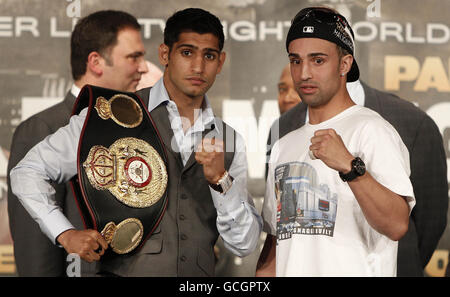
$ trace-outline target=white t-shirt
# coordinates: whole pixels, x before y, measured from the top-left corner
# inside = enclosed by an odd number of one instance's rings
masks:
[[[276,276],[396,276],[396,268],[398,243],[379,233],[369,225],[350,187],[340,179],[337,171],[328,167],[320,159],[312,160],[309,155],[310,140],[316,130],[332,128],[339,134],[350,153],[354,156],[358,156],[365,162],[367,170],[377,181],[395,193],[406,197],[411,211],[415,204],[413,189],[409,178],[410,172],[409,153],[396,130],[376,112],[361,106],[354,105],[331,119],[316,125],[306,124],[302,127],[286,135],[275,144],[271,153],[263,212],[266,232],[277,236],[276,261]]]

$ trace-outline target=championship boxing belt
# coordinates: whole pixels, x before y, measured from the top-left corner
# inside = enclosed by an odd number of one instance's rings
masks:
[[[87,115],[82,130],[78,147],[78,174],[70,181],[86,228],[94,229],[101,233],[110,246],[104,257],[111,257],[138,250],[152,234],[161,220],[167,205],[167,188],[166,153],[159,134],[142,100],[135,94],[86,85],[82,89],[76,101],[72,114],[77,114],[87,106]]]

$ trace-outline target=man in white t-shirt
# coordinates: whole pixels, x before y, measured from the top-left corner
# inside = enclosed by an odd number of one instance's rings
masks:
[[[277,243],[272,248],[261,269],[276,267],[276,276],[396,276],[397,241],[407,232],[409,215],[415,203],[413,189],[409,179],[410,169],[408,151],[395,129],[377,113],[354,103],[351,99],[346,88],[346,83],[359,79],[359,70],[354,57],[354,34],[345,18],[331,9],[315,7],[301,10],[293,20],[286,41],[286,47],[290,58],[292,76],[297,91],[302,99],[308,106],[308,122],[302,127],[281,138],[273,147],[270,159],[263,213],[265,222],[265,231],[277,237]]]

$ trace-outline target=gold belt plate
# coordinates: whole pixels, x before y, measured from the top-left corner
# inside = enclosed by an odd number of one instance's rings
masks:
[[[90,150],[87,158],[83,164],[84,169],[91,185],[98,190],[107,190],[111,192],[116,199],[128,206],[136,208],[143,208],[151,206],[157,202],[163,195],[167,186],[168,176],[164,162],[156,150],[149,144],[143,140],[131,137],[117,139],[108,149],[99,145],[93,146]]]
[[[112,250],[118,254],[125,254],[130,252],[136,248],[142,240],[144,230],[141,221],[135,218],[129,218],[124,220],[117,225],[113,222],[107,223],[104,228],[101,232],[101,234],[108,243]]]
[[[139,126],[143,119],[143,114],[142,110],[138,104],[130,97],[124,94],[116,94],[108,100],[101,96],[97,98],[96,103],[94,107],[96,110],[100,118],[104,120],[112,119],[116,123],[121,126],[127,128],[133,128]]]

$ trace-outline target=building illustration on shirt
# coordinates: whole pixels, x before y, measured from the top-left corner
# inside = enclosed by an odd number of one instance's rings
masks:
[[[327,184],[319,184],[319,177],[314,167],[304,162],[291,162],[277,166],[275,170],[275,192],[277,200],[277,236],[278,240],[282,240],[291,238],[292,234],[333,236],[338,203],[337,194],[331,192]]]

